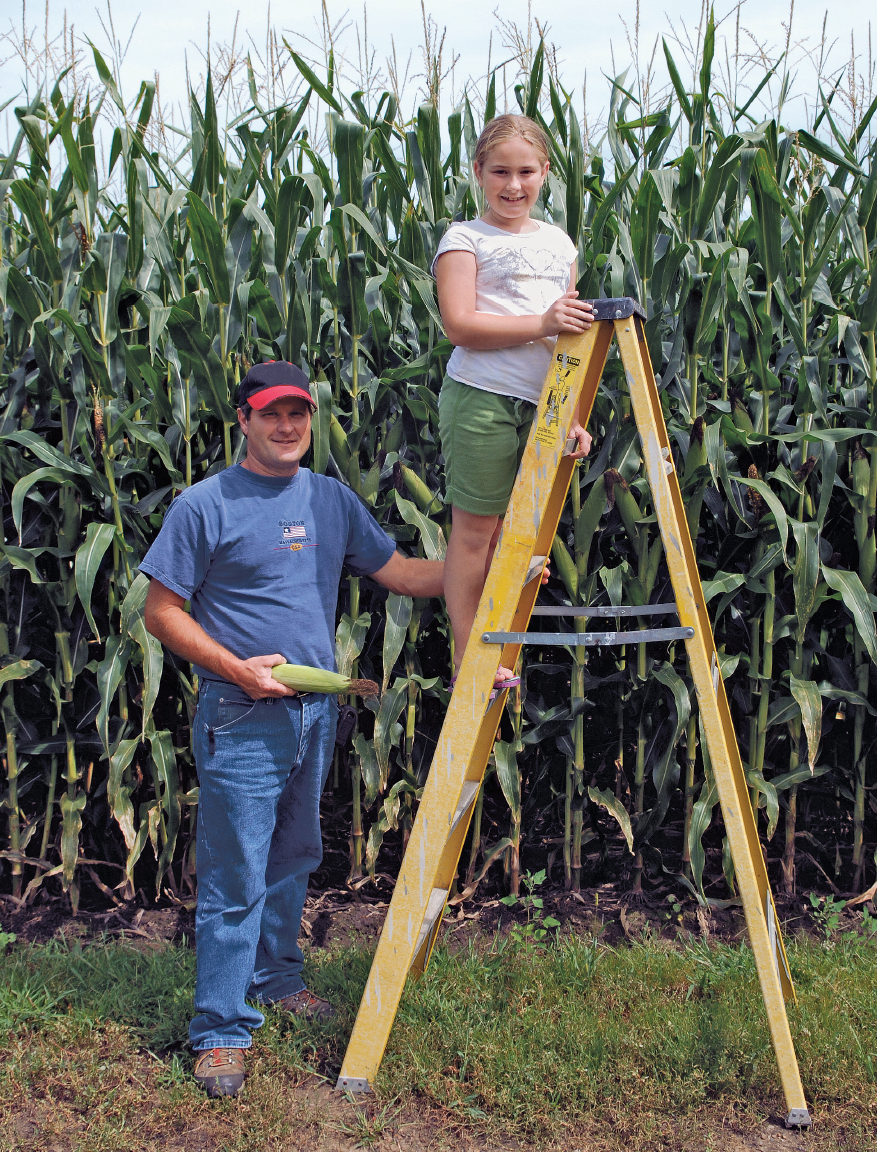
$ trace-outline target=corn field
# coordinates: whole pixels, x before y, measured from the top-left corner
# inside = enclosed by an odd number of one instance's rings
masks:
[[[405,552],[442,558],[449,526],[436,401],[448,353],[429,265],[447,223],[481,211],[471,161],[479,129],[498,109],[496,74],[479,100],[465,98],[443,124],[434,98],[404,119],[395,94],[343,93],[332,62],[319,71],[288,49],[302,86],[296,100],[267,105],[252,79],[244,110],[223,122],[211,75],[192,99],[177,155],[154,145],[155,84],[144,82],[134,104],[123,101],[112,69],[95,49],[99,85],[71,96],[62,74],[15,111],[18,132],[0,163],[0,427],[4,540],[0,568],[0,679],[5,745],[3,889],[19,904],[58,894],[125,901],[139,892],[191,902],[196,880],[194,837],[198,788],[189,739],[198,689],[188,668],[144,629],[145,577],[137,569],[175,493],[239,460],[244,449],[229,396],[252,362],[284,357],[310,372],[318,402],[310,467],[349,484]],[[757,122],[754,102],[768,77],[731,101],[715,84],[712,16],[689,84],[667,46],[668,98],[649,111],[622,76],[612,84],[603,147],[593,147],[540,42],[514,90],[518,108],[543,122],[551,143],[551,172],[539,207],[579,246],[580,295],[639,299],[757,818],[774,882],[790,898],[804,883],[857,892],[870,882],[874,859],[876,480],[876,227],[875,100],[845,128],[836,86],[823,91],[810,129],[785,130],[781,108]],[[453,900],[471,896],[481,882],[517,894],[523,869],[539,864],[569,890],[611,879],[638,896],[673,882],[706,906],[734,902],[734,875],[682,645],[641,644],[618,650],[528,648],[481,791]],[[328,787],[327,841],[349,847],[343,873],[352,885],[395,874],[448,700],[450,632],[442,604],[383,594],[370,580],[346,576],[340,594],[336,655],[341,673],[377,680],[383,695],[361,705],[352,742],[337,751]],[[619,605],[672,599],[623,371],[612,355],[594,408],[592,456],[578,467],[554,548],[547,603]],[[116,125],[105,162],[96,138],[110,112]]]

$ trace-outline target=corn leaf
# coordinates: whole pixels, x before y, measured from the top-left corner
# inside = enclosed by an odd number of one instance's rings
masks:
[[[390,593],[386,602],[386,615],[382,654],[383,675],[382,692],[386,691],[393,668],[401,651],[412,616],[413,601],[411,597]]]
[[[872,604],[859,576],[851,571],[835,569],[823,564],[821,568],[826,584],[841,595],[841,599],[853,618],[856,629],[872,662],[878,661],[878,647],[876,647],[876,632]]]
[[[92,596],[95,579],[104,555],[114,539],[116,532],[115,526],[104,523],[92,522],[87,528],[85,543],[77,551],[75,561],[75,582],[78,595],[95,638],[100,642],[100,635],[92,612]]]
[[[790,674],[790,690],[799,707],[806,736],[808,752],[808,763],[812,773],[818,757],[822,724],[822,698],[818,686],[812,681],[801,680]]]
[[[593,786],[588,787],[588,797],[595,804],[603,808],[618,822],[626,841],[629,852],[633,854],[633,833],[629,816],[621,804],[608,789],[600,790]]]

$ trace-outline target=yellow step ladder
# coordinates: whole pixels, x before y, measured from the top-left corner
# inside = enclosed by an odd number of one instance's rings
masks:
[[[631,297],[594,301],[596,321],[586,335],[559,337],[538,407],[537,418],[523,457],[457,681],[444,722],[336,1088],[348,1092],[368,1092],[379,1068],[408,973],[422,974],[430,956],[505,703],[506,691],[489,700],[498,663],[513,669],[522,644],[612,645],[645,640],[684,639],[788,1109],[787,1126],[811,1125],[783,999],[794,992],[722,678],[658,394],[643,331],[643,311]],[[586,428],[613,335],[618,343],[675,597],[676,605],[636,607],[636,615],[676,610],[680,626],[666,629],[565,635],[526,633],[574,468],[565,439],[574,419]],[[578,616],[601,616],[596,610],[575,610]],[[613,606],[607,615],[624,616],[624,607]]]

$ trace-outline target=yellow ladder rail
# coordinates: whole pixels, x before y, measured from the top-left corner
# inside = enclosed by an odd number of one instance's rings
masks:
[[[669,630],[685,642],[788,1111],[787,1126],[811,1125],[784,1003],[794,992],[714,643],[658,393],[647,350],[639,306],[629,298],[595,301],[596,322],[587,334],[559,338],[509,504],[499,540],[399,874],[337,1084],[339,1091],[368,1092],[379,1068],[408,974],[422,974],[429,960],[506,699],[505,690],[489,700],[498,663],[514,668],[537,597],[544,560],[550,552],[573,471],[573,459],[565,453],[566,434],[575,418],[586,427],[613,337],[620,351],[674,593],[681,629]]]

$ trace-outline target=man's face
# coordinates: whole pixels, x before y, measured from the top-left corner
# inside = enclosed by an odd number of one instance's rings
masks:
[[[290,477],[297,473],[300,461],[310,447],[311,435],[311,408],[305,400],[294,397],[283,397],[259,409],[252,409],[249,420],[245,418],[242,410],[238,409],[239,424],[247,439],[247,455],[242,466],[262,476]]]

